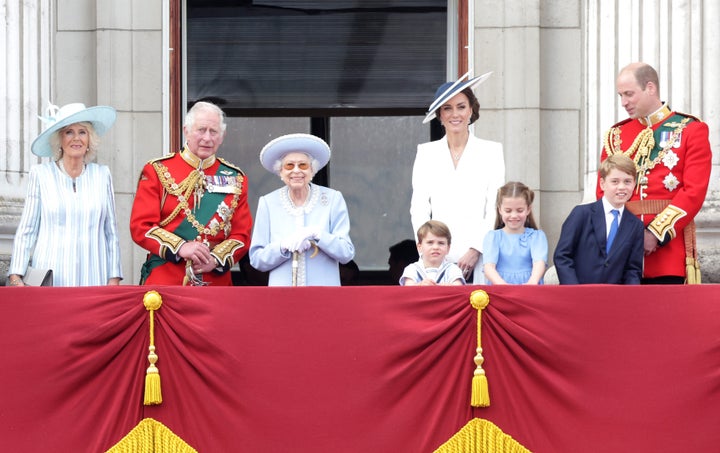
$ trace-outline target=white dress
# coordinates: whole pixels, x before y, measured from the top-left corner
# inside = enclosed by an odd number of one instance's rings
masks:
[[[418,145],[412,178],[413,191],[410,210],[414,238],[422,224],[431,219],[442,221],[449,227],[452,236],[451,247],[447,259],[455,264],[470,247],[482,253],[483,240],[487,232],[493,229],[495,220],[495,206],[497,191],[505,182],[505,169],[502,144],[497,142],[482,140],[470,134],[464,151],[455,169],[450,154],[446,136],[436,141]],[[473,283],[483,283],[482,258],[475,267]]]
[[[72,178],[60,170],[55,162],[47,162],[30,168],[28,190],[25,204],[15,237],[9,274],[24,275],[30,261],[34,267],[52,269],[54,286],[105,286],[110,278],[122,278],[119,240],[117,230],[113,185],[110,172],[107,166],[90,163],[76,179],[74,190]]]

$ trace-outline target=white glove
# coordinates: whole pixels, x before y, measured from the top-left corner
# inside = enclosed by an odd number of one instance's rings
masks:
[[[306,239],[302,239],[297,243],[293,245],[293,251],[296,251],[302,253],[306,251],[311,247],[311,243],[310,240]]]
[[[281,240],[280,245],[281,251],[296,252],[303,252],[307,250],[311,247],[311,243],[309,239],[303,234],[296,233],[292,235]]]
[[[296,238],[300,238],[301,237],[308,240],[318,240],[320,232],[320,228],[316,226],[306,226],[298,230]]]
[[[319,231],[319,227],[309,226],[301,228],[287,237],[281,240],[280,244],[281,250],[286,250],[290,252],[303,252],[309,249],[312,245],[310,241],[318,240]]]
[[[282,239],[280,242],[280,246],[281,252],[292,252],[295,242],[295,237],[292,235]]]

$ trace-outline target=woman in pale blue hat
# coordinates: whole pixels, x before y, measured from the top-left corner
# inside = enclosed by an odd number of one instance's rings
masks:
[[[116,117],[115,108],[104,106],[87,107],[79,102],[60,107],[50,106],[47,117],[40,117],[48,126],[32,143],[31,150],[37,156],[51,159],[30,169],[25,205],[15,237],[8,279],[11,286],[24,286],[23,279],[29,267],[53,270],[53,285],[58,286],[85,286],[118,285],[122,277],[119,240],[117,230],[113,185],[109,168],[93,162],[101,136],[112,126]]]
[[[477,138],[470,131],[470,126],[479,118],[479,103],[472,90],[489,77],[489,73],[470,79],[469,73],[454,82],[449,82],[440,86],[423,122],[426,123],[436,117],[445,130],[445,136],[439,140],[418,145],[413,169],[412,182],[413,189],[410,212],[414,233],[429,219],[441,220],[449,227],[453,238],[448,260],[457,264],[461,269],[465,278],[475,284],[484,283],[481,256],[484,236],[494,227],[496,192],[505,183],[505,169],[502,144]]]
[[[315,174],[329,162],[331,152],[329,146],[320,138],[307,134],[288,134],[270,141],[261,151],[260,160],[264,168],[280,177],[285,186],[260,198],[249,252],[251,265],[258,270],[269,273],[269,286],[340,286],[339,263],[346,264],[354,257],[354,246],[349,236],[350,223],[346,204],[341,192],[311,183]]]

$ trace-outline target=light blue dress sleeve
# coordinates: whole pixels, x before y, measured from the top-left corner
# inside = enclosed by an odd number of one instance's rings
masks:
[[[107,279],[114,278],[123,278],[120,249],[115,206],[114,194],[114,190],[111,173],[107,166],[101,166],[106,182],[106,189],[105,208],[106,214],[104,225],[104,232],[106,239],[106,268],[108,271]]]
[[[33,253],[34,248],[38,238],[41,214],[41,190],[38,177],[39,166],[35,166],[30,168],[26,198],[20,221],[15,235],[10,265],[9,270],[9,274],[24,275],[26,271]]]
[[[483,242],[483,264],[497,264],[499,259],[499,240],[498,233],[502,230],[490,230],[486,235]]]
[[[291,258],[291,253],[287,251],[283,252],[280,247],[281,235],[277,234],[273,238],[270,219],[270,210],[268,204],[268,199],[276,193],[273,193],[263,196],[259,200],[256,215],[254,221],[254,228],[249,251],[250,263],[255,269],[264,272],[274,269]]]
[[[537,262],[542,261],[547,264],[548,256],[548,244],[546,236],[544,232],[540,230],[535,230],[532,236],[530,246],[531,257],[533,263]]]

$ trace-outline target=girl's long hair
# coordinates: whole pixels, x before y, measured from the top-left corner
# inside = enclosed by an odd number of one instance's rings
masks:
[[[496,202],[496,212],[495,229],[501,229],[505,226],[500,212],[500,208],[503,198],[523,198],[527,203],[528,207],[531,207],[534,199],[534,192],[527,186],[521,182],[511,181],[502,186],[498,191]],[[530,210],[525,222],[525,227],[529,227],[537,230],[539,229],[535,221],[532,210]]]

